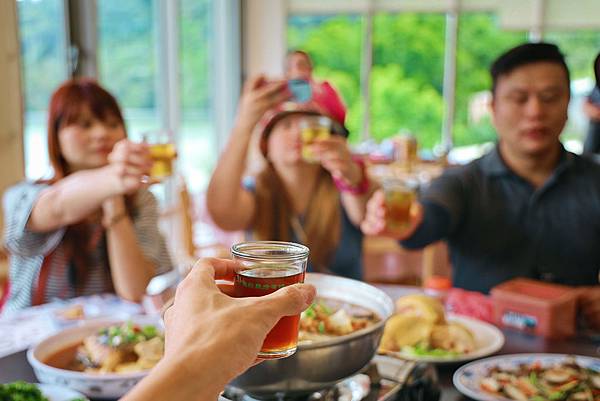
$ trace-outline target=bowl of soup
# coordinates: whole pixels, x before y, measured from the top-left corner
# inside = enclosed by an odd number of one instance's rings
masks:
[[[162,326],[157,320],[139,318],[130,320],[100,320],[90,321],[76,327],[68,328],[42,341],[28,351],[27,357],[40,383],[63,385],[94,398],[119,398],[129,391],[139,381],[148,374],[149,370],[161,359],[164,351],[164,338]]]
[[[394,313],[394,304],[390,297],[380,290],[363,282],[330,275],[307,272],[305,282],[315,285],[317,292],[317,297],[314,304],[301,315],[299,342],[296,353],[288,358],[265,361],[251,368],[231,382],[229,386],[243,390],[246,394],[259,399],[278,393],[294,396],[300,396],[329,387],[339,381],[356,373],[366,366],[376,353],[386,320]]]

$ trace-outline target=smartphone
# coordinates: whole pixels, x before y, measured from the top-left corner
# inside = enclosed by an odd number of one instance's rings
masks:
[[[289,79],[288,82],[288,87],[292,95],[292,100],[299,103],[304,103],[310,101],[312,97],[312,91],[310,83],[308,80],[300,79]]]

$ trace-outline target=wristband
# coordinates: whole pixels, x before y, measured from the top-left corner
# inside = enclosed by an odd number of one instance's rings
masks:
[[[344,180],[339,178],[333,178],[334,183],[340,192],[344,192],[349,193],[353,195],[363,195],[367,193],[369,189],[370,185],[364,162],[361,160],[353,160],[359,167],[361,171],[362,177],[361,181],[357,184],[353,186],[349,184]]]

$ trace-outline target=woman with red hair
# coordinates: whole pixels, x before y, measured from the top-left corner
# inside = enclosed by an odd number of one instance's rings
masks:
[[[63,299],[104,292],[113,292],[127,300],[140,301],[151,278],[155,275],[170,269],[171,264],[164,240],[158,231],[156,200],[143,183],[152,165],[147,145],[127,140],[124,120],[115,98],[91,79],[68,80],[54,92],[50,101],[48,125],[48,151],[54,174],[52,178],[35,182],[23,182],[9,189],[4,196],[5,230],[5,245],[10,254],[10,293],[4,309],[13,310],[47,302],[56,298]]]

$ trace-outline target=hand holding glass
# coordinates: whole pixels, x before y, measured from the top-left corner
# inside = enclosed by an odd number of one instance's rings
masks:
[[[231,251],[234,259],[241,263],[241,269],[235,273],[232,297],[252,297],[263,296],[274,292],[283,287],[304,282],[305,273],[309,251],[307,247],[295,243],[271,241],[243,242],[232,246]],[[258,359],[273,359],[287,357],[295,353],[297,347],[300,315],[282,317],[268,334],[258,355]],[[232,291],[222,284],[218,286],[228,294]]]

